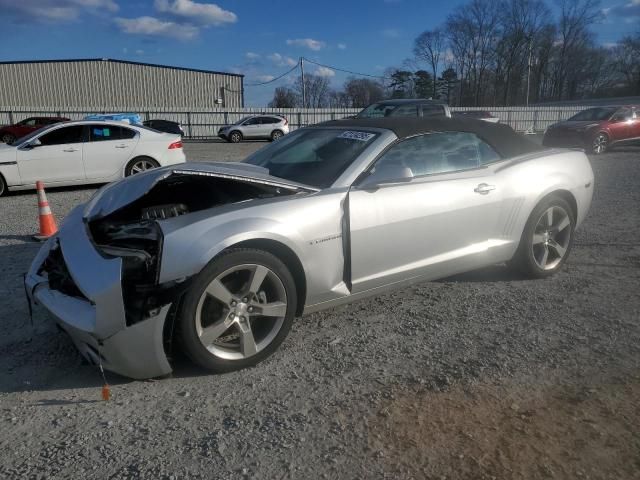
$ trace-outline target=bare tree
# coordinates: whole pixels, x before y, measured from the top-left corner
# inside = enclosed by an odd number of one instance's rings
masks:
[[[433,30],[424,32],[417,37],[414,42],[414,47],[413,51],[416,58],[428,64],[431,68],[432,78],[434,79],[438,78],[438,70],[446,41],[445,35],[440,28]],[[434,99],[437,95],[436,84],[434,80],[432,91],[432,96]]]
[[[274,108],[292,108],[298,106],[298,97],[296,93],[291,88],[287,87],[277,87],[274,92],[274,96],[272,100],[268,106]]]
[[[344,85],[344,92],[349,100],[351,107],[364,107],[372,103],[378,102],[384,98],[384,93],[382,85],[378,82],[370,79],[349,77]]]
[[[303,108],[320,108],[325,107],[328,103],[330,88],[330,82],[328,77],[310,74],[306,74],[305,77],[305,87],[306,105],[302,105]],[[299,76],[294,85],[294,89],[301,99],[302,97],[302,80]]]
[[[614,65],[616,69],[623,77],[627,85],[628,90],[625,94],[640,95],[640,31],[634,36],[625,36],[622,40],[612,51],[614,59]]]

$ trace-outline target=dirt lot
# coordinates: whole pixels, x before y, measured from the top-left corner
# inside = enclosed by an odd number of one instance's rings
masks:
[[[631,147],[591,160],[596,176],[594,204],[586,222],[577,233],[576,244],[564,271],[549,280],[523,280],[499,266],[400,291],[300,319],[278,353],[255,368],[224,375],[209,375],[178,358],[174,377],[157,381],[130,381],[109,374],[114,399],[100,402],[100,377],[95,368],[84,364],[72,346],[40,310],[35,312],[32,330],[20,281],[38,247],[29,237],[36,229],[36,201],[34,193],[16,194],[0,199],[0,468],[0,478],[290,478],[567,479],[640,479],[640,148]],[[187,153],[192,159],[234,159],[264,145],[187,144]],[[59,220],[75,205],[89,198],[94,189],[49,190],[48,198]]]

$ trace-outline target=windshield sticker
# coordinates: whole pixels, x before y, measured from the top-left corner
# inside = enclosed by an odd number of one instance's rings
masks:
[[[346,131],[341,134],[338,138],[343,138],[365,142],[369,141],[369,140],[375,136],[375,134],[371,133],[356,131]]]

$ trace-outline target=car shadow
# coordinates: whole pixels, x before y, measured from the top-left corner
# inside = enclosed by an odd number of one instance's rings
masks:
[[[437,283],[474,283],[479,282],[490,283],[503,282],[524,281],[528,279],[525,276],[516,270],[508,267],[509,266],[503,264],[501,265],[495,265],[455,275],[434,281]]]

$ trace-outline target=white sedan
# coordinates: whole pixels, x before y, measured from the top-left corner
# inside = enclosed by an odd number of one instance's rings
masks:
[[[13,145],[0,145],[0,196],[9,190],[33,189],[37,180],[45,182],[49,186],[64,186],[97,183],[107,183],[151,168],[186,162],[180,135],[164,133],[139,125],[130,125],[122,122],[94,121],[73,121],[48,126],[15,141]]]

